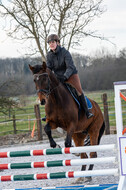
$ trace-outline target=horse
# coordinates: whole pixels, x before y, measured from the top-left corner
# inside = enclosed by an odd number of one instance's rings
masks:
[[[63,83],[62,83],[58,80],[53,72],[48,68],[47,67],[45,62],[44,61],[42,65],[35,65],[33,66],[29,65],[30,70],[31,70],[34,77],[34,80],[38,96],[42,105],[45,103],[46,123],[47,123],[44,128],[49,140],[51,148],[55,148],[57,144],[56,143],[53,138],[51,132],[52,129],[57,129],[55,128],[59,127],[66,131],[65,147],[71,147],[72,143],[71,144],[72,140],[73,139],[75,146],[84,146],[84,141],[87,135],[91,136],[90,137],[90,145],[99,145],[100,141],[105,129],[105,125],[103,115],[101,110],[99,106],[96,102],[91,99],[89,100],[92,104],[92,110],[91,110],[94,116],[89,119],[88,120],[83,109],[82,109],[79,117],[78,110],[78,106],[68,90],[66,88]],[[97,153],[95,152],[91,152],[90,154],[90,158],[95,158],[97,157]],[[89,158],[88,157],[86,153],[81,153],[81,159],[85,158]],[[90,164],[88,170],[92,170],[93,168],[93,164]],[[86,165],[83,165],[81,169],[82,171],[86,170]],[[90,179],[91,181],[91,177],[89,177]]]

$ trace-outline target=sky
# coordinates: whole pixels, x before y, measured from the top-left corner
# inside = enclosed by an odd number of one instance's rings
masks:
[[[106,41],[102,41],[98,39],[94,38],[88,37],[82,42],[82,46],[77,48],[76,51],[75,50],[71,50],[76,52],[86,54],[84,55],[89,55],[93,54],[97,51],[102,51],[100,50],[105,49],[112,54],[116,54],[121,50],[126,47],[126,0],[104,0],[102,4],[106,5],[107,10],[105,13],[104,12],[100,18],[96,18],[94,22],[91,24],[90,28],[94,30],[98,31],[99,34],[109,39],[110,42]],[[13,57],[21,57],[25,56],[24,51],[26,44],[22,44],[7,37],[5,31],[3,31],[1,25],[0,26],[0,58]]]
[[[85,41],[85,53],[87,50],[87,54],[89,52],[96,51],[96,49],[102,49],[102,47],[106,48],[107,49],[112,53],[118,53],[121,49],[126,48],[126,7],[126,0],[104,0],[104,4],[106,5],[107,9],[107,10],[100,18],[96,19],[92,26],[94,25],[95,26],[95,30],[98,30],[100,34],[104,35],[103,36],[108,38],[112,43],[111,43],[107,41],[102,41],[97,39],[87,38]],[[89,42],[89,46],[88,44]]]

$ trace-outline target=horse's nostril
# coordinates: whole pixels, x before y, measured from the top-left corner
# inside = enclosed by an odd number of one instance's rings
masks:
[[[45,105],[45,100],[43,99],[42,98],[41,105]]]

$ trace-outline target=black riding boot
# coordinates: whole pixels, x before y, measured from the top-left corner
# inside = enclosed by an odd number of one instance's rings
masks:
[[[46,115],[43,119],[42,117],[42,121],[46,121]]]
[[[80,98],[80,102],[81,106],[85,112],[85,113],[87,117],[87,119],[88,119],[94,116],[93,114],[89,112],[87,105],[87,103],[85,99],[83,92],[81,96],[79,96]]]

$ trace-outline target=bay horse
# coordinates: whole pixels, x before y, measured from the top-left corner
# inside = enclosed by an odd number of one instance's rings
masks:
[[[54,148],[56,147],[56,143],[52,137],[51,130],[51,129],[55,129],[59,127],[66,131],[67,133],[65,141],[65,147],[71,147],[71,144],[72,138],[76,146],[84,146],[84,139],[86,138],[87,134],[90,136],[90,144],[93,145],[98,145],[103,134],[105,129],[104,118],[103,120],[103,115],[99,106],[96,102],[90,99],[90,100],[92,104],[92,112],[94,116],[89,119],[88,120],[85,114],[83,109],[80,114],[80,116],[78,119],[78,107],[75,101],[71,95],[63,84],[59,82],[55,75],[50,69],[46,67],[46,63],[44,61],[42,65],[37,65],[33,66],[29,65],[29,67],[33,74],[36,88],[41,104],[45,102],[46,124],[44,129],[49,139],[50,145],[50,146]],[[91,152],[90,154],[90,158],[95,158],[97,157],[97,153],[95,152]],[[85,153],[81,153],[81,158],[88,158],[87,154]],[[86,165],[83,165],[81,169],[82,170],[86,170]],[[89,170],[93,170],[93,164],[89,166]]]

